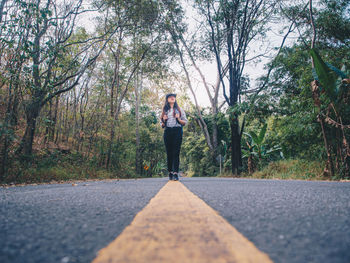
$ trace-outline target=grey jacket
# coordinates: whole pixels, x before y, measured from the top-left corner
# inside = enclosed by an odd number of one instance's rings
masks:
[[[166,124],[167,127],[178,127],[185,126],[187,124],[188,120],[187,120],[185,111],[181,108],[181,115],[180,119],[186,122],[185,123],[184,126],[177,122],[176,118],[173,115],[173,110],[171,107],[166,113],[168,117]],[[162,121],[161,118],[159,123],[162,127]],[[175,110],[175,114],[180,112],[176,109]]]

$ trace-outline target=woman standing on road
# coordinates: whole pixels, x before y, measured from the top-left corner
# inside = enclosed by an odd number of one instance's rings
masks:
[[[186,117],[185,111],[179,107],[176,101],[176,94],[172,93],[168,93],[166,97],[165,103],[162,111],[160,125],[161,123],[162,128],[165,128],[163,136],[165,146],[167,155],[167,163],[169,175],[169,180],[179,180],[178,176],[179,166],[179,157],[182,140],[183,132],[183,126],[185,126],[188,121]]]

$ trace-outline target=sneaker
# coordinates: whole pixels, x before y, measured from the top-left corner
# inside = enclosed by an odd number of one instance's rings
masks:
[[[173,173],[171,172],[169,172],[169,180],[173,180]]]
[[[176,172],[174,175],[174,181],[178,181],[179,180],[178,175]]]

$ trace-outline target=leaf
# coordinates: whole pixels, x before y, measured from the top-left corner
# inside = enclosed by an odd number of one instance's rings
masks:
[[[250,153],[249,151],[242,149],[242,154],[243,152],[242,158],[244,158],[249,157]]]
[[[285,158],[282,151],[280,151],[280,155],[282,159],[286,159]]]
[[[326,65],[340,77],[343,79],[347,78],[347,77],[346,73],[330,64],[331,63],[325,62]]]
[[[315,80],[320,81],[316,72],[315,68],[312,68],[312,75]]]
[[[334,75],[332,73],[331,69],[327,66],[318,53],[315,49],[310,49],[310,51],[309,52],[314,61],[315,70],[318,77],[319,81],[329,97],[334,101],[336,100],[336,79]]]
[[[258,144],[258,137],[254,131],[251,131],[250,134],[252,138],[254,143],[257,144]]]
[[[267,123],[266,122],[260,131],[259,136],[258,140],[259,138],[259,144],[261,144],[265,136],[267,127]]]
[[[282,148],[280,147],[276,147],[278,148],[270,148],[270,149],[266,151],[266,155],[267,154],[271,153],[275,151],[282,150]]]
[[[251,138],[251,135],[249,133],[245,132],[242,133],[244,134]]]

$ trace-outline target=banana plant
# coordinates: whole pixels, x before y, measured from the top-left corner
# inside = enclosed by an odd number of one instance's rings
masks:
[[[344,72],[346,66],[343,66],[341,70],[328,63],[323,61],[316,49],[312,48],[309,52],[313,60],[314,64],[312,71],[314,80],[311,84],[314,103],[318,107],[319,113],[317,118],[321,125],[324,142],[327,154],[327,160],[325,172],[331,176],[334,176],[334,167],[340,167],[339,171],[344,175],[350,174],[350,148],[346,134],[346,129],[350,129],[350,124],[343,123],[349,113],[350,89],[350,81],[349,74]],[[338,130],[335,134],[338,138],[335,140],[343,143],[332,145],[332,139],[327,137],[326,129],[332,127]],[[333,164],[332,155],[336,156],[337,165]],[[325,126],[325,122],[330,125],[327,127]]]
[[[345,84],[349,81],[347,74],[341,70],[335,67],[329,63],[323,61],[323,60],[319,54],[316,49],[311,49],[309,52],[314,62],[314,67],[312,70],[313,78],[318,81],[319,85],[318,85],[321,93],[326,93],[327,96],[336,107],[339,103],[343,96],[344,92],[347,92],[347,88]]]
[[[243,156],[241,157],[246,158],[248,158],[248,169],[249,173],[251,173],[255,170],[256,164],[254,159],[257,159],[258,163],[260,163],[262,159],[274,152],[277,151],[281,150],[281,147],[277,145],[269,149],[266,149],[266,144],[264,144],[265,137],[267,128],[267,124],[266,122],[259,132],[258,136],[254,131],[248,132],[250,133],[244,132],[244,134],[249,138],[245,141],[248,147],[247,149],[242,149]]]
[[[266,122],[260,131],[258,136],[254,131],[252,131],[249,133],[244,133],[252,138],[252,146],[256,149],[260,162],[260,160],[262,156],[263,145],[263,141],[264,141],[267,128],[267,124]]]

